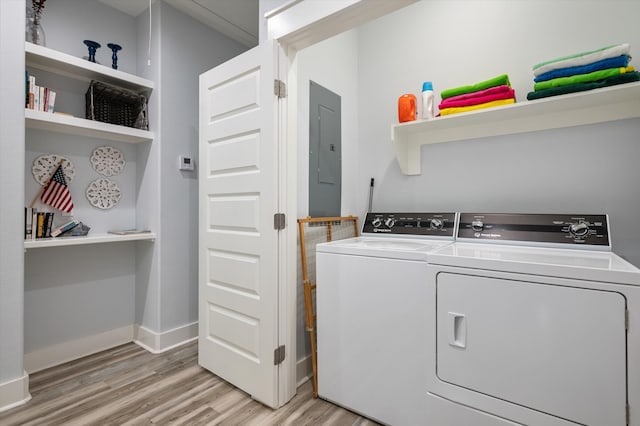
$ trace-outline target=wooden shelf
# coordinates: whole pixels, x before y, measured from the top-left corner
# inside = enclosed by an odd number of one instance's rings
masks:
[[[640,82],[630,83],[582,92],[552,97],[531,101],[524,101],[511,105],[440,117],[430,120],[422,120],[392,125],[391,134],[401,171],[407,175],[421,175],[421,145],[455,141],[575,126],[640,117]]]
[[[31,128],[40,129],[60,133],[90,137],[122,142],[129,143],[139,143],[153,140],[154,136],[152,132],[133,128],[74,117],[59,115],[51,113],[25,109],[25,115],[26,127]]]
[[[155,241],[156,237],[156,233],[140,233],[138,234],[121,235],[109,234],[100,234],[88,236],[72,237],[63,237],[32,240],[24,240],[24,249],[43,248],[50,247],[69,246],[93,244],[132,241]]]
[[[25,42],[26,65],[32,67],[77,79],[89,82],[92,80],[97,80],[108,83],[140,93],[146,93],[147,97],[154,88],[154,84],[152,81],[121,71],[60,52],[41,46]]]

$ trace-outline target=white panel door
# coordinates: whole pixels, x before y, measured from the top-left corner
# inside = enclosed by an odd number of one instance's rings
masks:
[[[274,351],[278,346],[278,232],[274,228],[274,215],[278,207],[277,99],[273,89],[277,61],[274,43],[265,43],[201,75],[200,80],[199,209],[199,364],[248,393],[254,398],[272,407],[278,407],[278,367],[274,365]]]
[[[625,297],[620,293],[504,279],[447,273],[439,273],[437,280],[437,373],[440,380],[474,391],[581,424],[614,426],[626,424],[626,358]]]

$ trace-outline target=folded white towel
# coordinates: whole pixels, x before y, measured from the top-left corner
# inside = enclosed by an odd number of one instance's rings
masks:
[[[538,64],[533,67],[534,76],[538,76],[551,70],[585,65],[601,60],[616,57],[622,55],[629,55],[630,51],[630,46],[627,42],[623,44],[615,45],[606,47],[592,51],[584,52],[555,59]]]

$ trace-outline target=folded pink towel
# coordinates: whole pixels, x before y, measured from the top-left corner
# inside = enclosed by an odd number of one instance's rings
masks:
[[[446,98],[446,100],[453,100],[457,101],[476,97],[489,95],[497,93],[504,93],[510,91],[511,87],[507,85],[500,85],[498,86],[494,86],[486,89],[454,96]]]
[[[493,101],[507,99],[515,99],[515,91],[507,86],[508,91],[497,91],[497,93],[480,94],[482,92],[486,92],[490,89],[478,92],[479,96],[469,97],[465,99],[455,100],[452,98],[447,98],[439,104],[439,109],[441,109],[456,107],[463,107],[476,105]]]

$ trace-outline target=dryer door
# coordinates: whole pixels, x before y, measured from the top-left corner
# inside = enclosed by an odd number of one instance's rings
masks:
[[[626,425],[626,354],[625,299],[620,293],[529,282],[440,272],[437,279],[437,375],[442,381],[567,420],[590,425]]]

